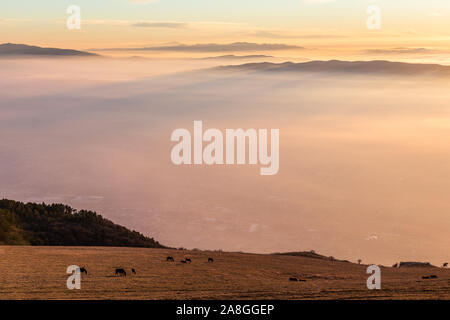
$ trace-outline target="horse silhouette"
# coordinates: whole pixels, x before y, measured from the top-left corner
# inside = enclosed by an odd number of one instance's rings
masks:
[[[295,277],[291,277],[290,276],[289,281],[301,282],[305,282],[307,281],[303,279],[299,279]]]
[[[115,275],[126,276],[126,271],[122,268],[116,268],[115,271]]]
[[[85,267],[81,267],[80,269],[80,273],[85,273],[87,276],[88,273]]]

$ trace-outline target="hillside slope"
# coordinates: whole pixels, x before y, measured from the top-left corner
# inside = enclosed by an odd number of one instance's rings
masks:
[[[121,299],[135,299],[140,300],[157,299],[184,300],[222,299],[226,300],[309,299],[317,300],[334,299],[450,299],[450,269],[439,268],[433,269],[420,267],[402,268],[382,267],[382,290],[367,290],[367,265],[361,265],[299,256],[250,254],[240,253],[139,248],[83,247],[53,247],[1,246],[0,251],[0,299]],[[66,283],[67,277],[66,270],[68,266],[73,264],[85,267],[89,275],[82,275],[82,290],[67,290]],[[116,267],[125,268],[127,276],[115,276]],[[193,263],[180,263],[188,256]],[[170,255],[176,260],[170,263],[165,260]],[[423,279],[422,276],[437,275],[432,279]],[[291,276],[304,281],[290,281]],[[251,315],[240,319],[254,319]],[[214,263],[208,262],[208,258],[214,258]],[[130,272],[132,267],[136,270],[136,274]]]
[[[3,199],[0,203],[0,245],[23,245],[46,246],[107,246],[160,248],[164,247],[153,239],[114,223],[91,211],[82,210],[78,211],[66,205],[59,204],[45,205],[47,204],[25,203]]]
[[[349,262],[350,261],[344,260],[338,260],[331,256],[329,257],[319,254],[313,251],[305,251],[301,252],[292,252],[274,253],[274,255],[294,256],[299,257],[305,257],[315,259],[325,260],[330,261]]]
[[[53,56],[98,56],[97,54],[88,52],[69,49],[51,48],[47,48],[22,44],[2,43],[4,44],[0,44],[0,56],[23,55]]]
[[[298,72],[323,73],[336,74],[363,74],[386,75],[410,75],[437,76],[446,77],[450,76],[450,66],[434,64],[424,64],[396,62],[378,60],[368,61],[347,61],[331,60],[329,61],[314,61],[298,63],[287,62],[283,63],[272,63],[268,62],[256,63],[251,63],[239,65],[223,66],[214,68],[215,70],[224,71],[266,72],[289,72],[293,73]]]

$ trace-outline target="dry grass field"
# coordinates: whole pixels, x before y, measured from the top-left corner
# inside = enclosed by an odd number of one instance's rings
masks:
[[[0,299],[450,299],[450,270],[434,268],[382,268],[382,290],[369,291],[366,287],[366,266],[351,263],[327,261],[301,257],[193,251],[129,248],[83,247],[44,247],[2,246],[0,250]],[[86,267],[88,274],[82,276],[81,290],[68,290],[66,286],[66,267],[73,264]],[[126,277],[114,276],[115,267],[125,268],[128,273]],[[438,275],[437,279],[423,280],[422,276],[431,274]],[[305,278],[306,282],[290,282],[289,277]],[[179,263],[186,257],[193,259],[191,264]],[[166,262],[166,256],[173,256],[176,262]],[[207,263],[208,257],[213,257],[214,263]],[[131,268],[136,268],[137,275],[131,274]]]

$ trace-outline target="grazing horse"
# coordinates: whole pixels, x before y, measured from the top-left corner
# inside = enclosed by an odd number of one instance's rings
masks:
[[[192,262],[190,258],[185,258],[185,262],[187,262],[191,263]]]
[[[136,272],[134,268],[131,269],[131,270],[133,274],[136,274]]]
[[[303,279],[299,279],[295,277],[291,277],[290,276],[289,281],[300,282],[305,282],[307,281]]]
[[[170,256],[169,255],[166,259],[167,262],[172,261],[170,262],[174,262],[174,258]]]
[[[115,275],[126,276],[126,271],[122,268],[116,268],[115,271]]]
[[[208,263],[213,263],[214,261],[214,259],[210,257],[209,259],[208,257]]]
[[[80,269],[80,273],[85,273],[87,276],[88,273],[85,267],[81,267]]]

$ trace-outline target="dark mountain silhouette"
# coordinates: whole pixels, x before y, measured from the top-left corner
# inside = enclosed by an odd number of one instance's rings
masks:
[[[163,51],[186,52],[239,52],[245,51],[247,52],[281,50],[305,50],[305,48],[300,46],[274,43],[261,43],[239,42],[235,42],[233,43],[224,44],[212,43],[208,43],[188,45],[182,44],[171,44],[160,46],[139,47],[119,48],[100,48],[90,49],[93,51]]]
[[[331,261],[348,262],[350,261],[345,260],[338,260],[331,256],[330,257],[319,254],[314,251],[302,251],[298,252],[292,252],[278,253],[274,253],[274,255],[278,255],[291,256],[303,257],[315,259]]]
[[[66,205],[60,204],[48,204],[26,203],[3,199],[0,203],[0,244],[5,245],[68,246],[105,246],[161,248],[165,247],[153,239],[114,223],[91,211],[83,210],[78,211]]]
[[[273,56],[267,55],[241,55],[243,56],[235,55],[220,55],[222,56],[217,56],[209,57],[199,58],[199,60],[216,60],[227,59],[231,60],[250,59],[258,59],[269,58],[273,58]]]
[[[22,44],[3,43],[5,44],[0,44],[0,56],[23,55],[28,55],[51,56],[99,56],[96,54],[83,51],[72,50],[68,49],[50,48],[46,48],[35,46],[31,46]]]
[[[432,265],[428,262],[400,262],[398,266],[399,267],[432,267],[436,268],[437,267]]]
[[[294,63],[290,62],[280,63],[271,63],[267,62],[259,63],[251,63],[234,66],[223,66],[215,68],[217,70],[243,71],[254,72],[303,72],[326,73],[368,74],[406,75],[423,75],[450,76],[450,66],[446,66],[435,64],[417,64],[385,61],[381,60],[367,61],[347,61],[332,60],[328,61],[314,61],[302,63]]]

